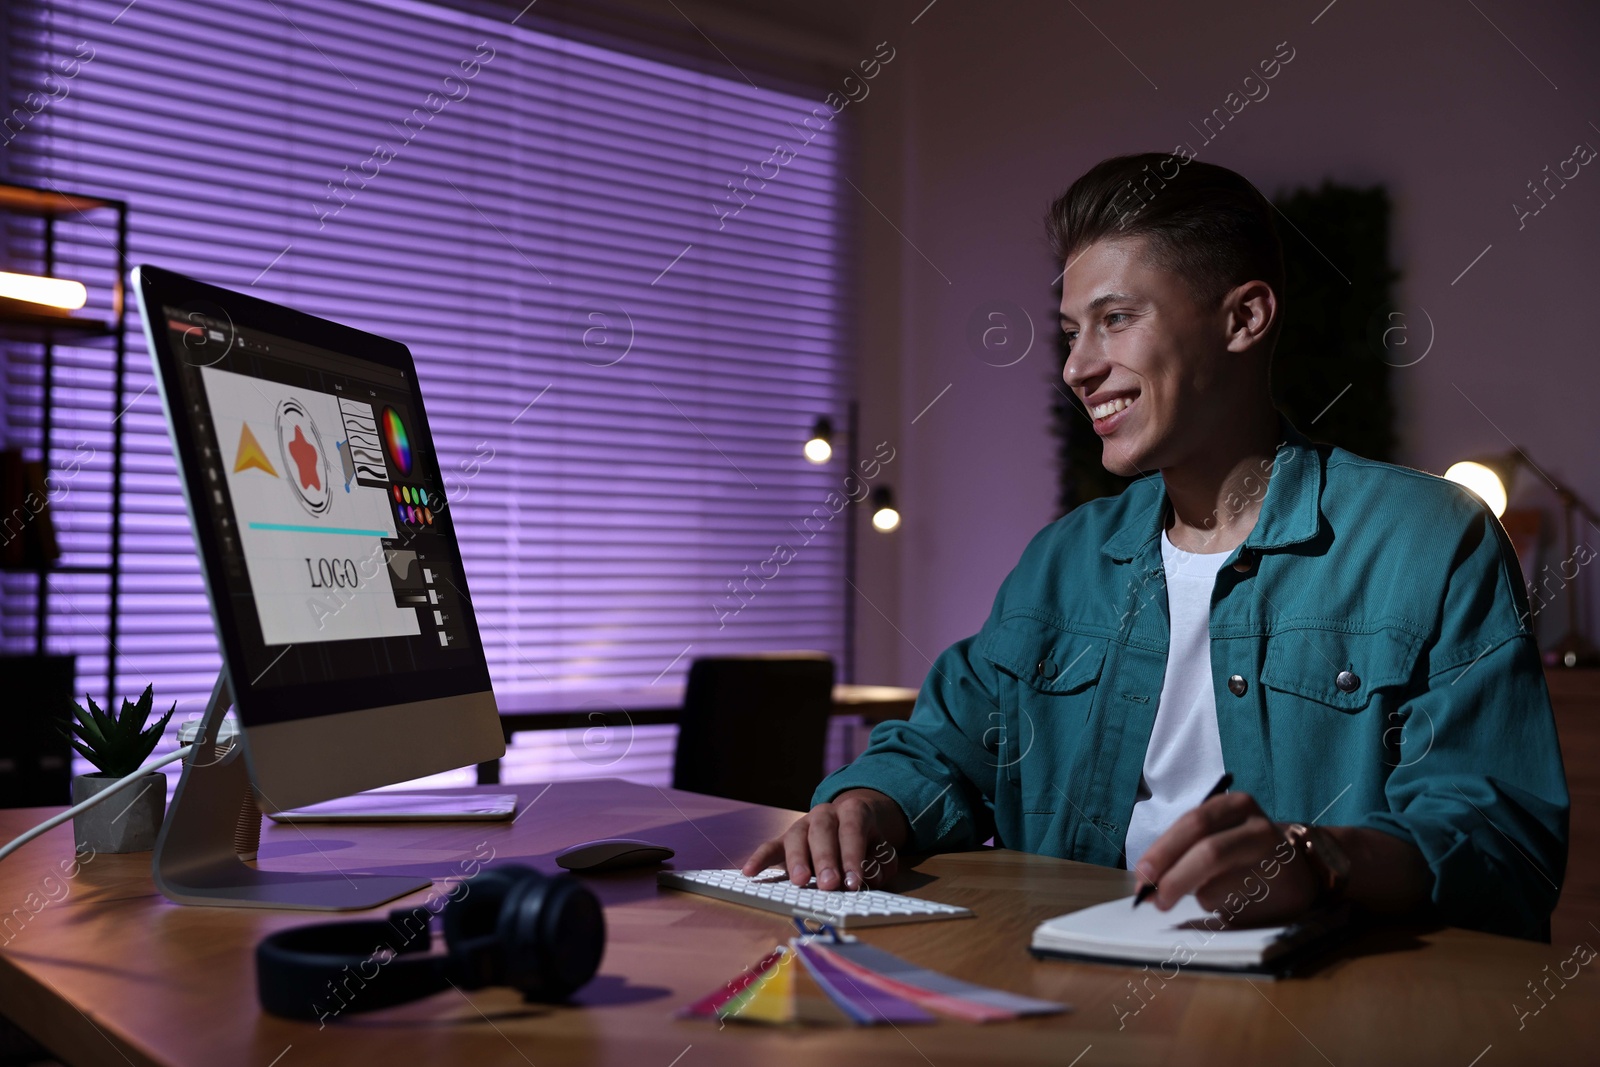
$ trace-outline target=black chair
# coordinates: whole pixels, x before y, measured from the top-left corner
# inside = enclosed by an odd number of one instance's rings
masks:
[[[0,808],[70,804],[70,782],[73,751],[54,723],[67,721],[74,696],[76,658],[72,655],[0,656],[0,679],[4,679],[7,698],[5,711],[0,716]]]
[[[834,663],[827,655],[811,651],[696,659],[689,672],[674,765],[673,787],[747,802],[807,811],[812,792],[823,776],[824,751],[832,705]]]

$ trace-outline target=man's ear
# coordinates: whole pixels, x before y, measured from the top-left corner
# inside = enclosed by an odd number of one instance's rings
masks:
[[[1252,280],[1235,287],[1223,299],[1223,310],[1228,341],[1227,350],[1231,352],[1242,352],[1254,349],[1265,341],[1277,321],[1278,307],[1276,295],[1268,284],[1259,280]]]

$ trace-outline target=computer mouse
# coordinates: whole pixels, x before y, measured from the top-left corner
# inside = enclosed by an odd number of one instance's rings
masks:
[[[604,839],[581,844],[569,849],[556,857],[555,863],[568,870],[587,873],[609,871],[658,864],[675,856],[675,851],[669,847],[634,839]]]

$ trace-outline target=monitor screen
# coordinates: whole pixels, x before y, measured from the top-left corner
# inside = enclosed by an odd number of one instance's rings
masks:
[[[408,351],[396,343],[218,289],[196,296],[181,285],[157,292],[146,312],[216,614],[241,718],[248,726],[489,689],[487,671],[453,530],[453,520]]]

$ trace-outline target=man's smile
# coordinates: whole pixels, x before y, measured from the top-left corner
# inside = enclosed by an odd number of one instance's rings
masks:
[[[1134,404],[1138,397],[1137,393],[1125,393],[1102,398],[1085,399],[1085,403],[1093,422],[1093,427],[1098,434],[1104,435],[1112,431],[1123,419],[1122,414]]]

